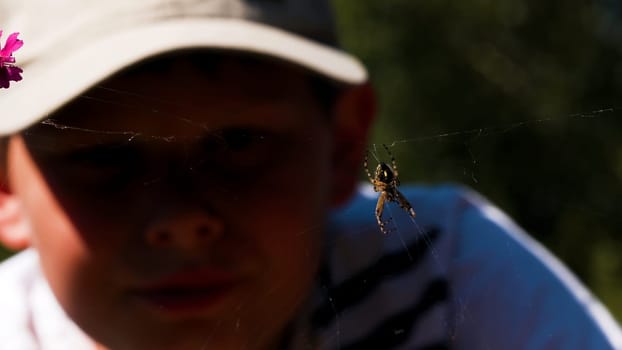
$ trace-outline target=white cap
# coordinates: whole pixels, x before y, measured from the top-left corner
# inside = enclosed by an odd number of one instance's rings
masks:
[[[326,0],[34,0],[0,0],[0,28],[6,33],[19,32],[25,46],[14,53],[16,65],[23,69],[23,80],[11,83],[10,89],[0,90],[0,135],[12,134],[44,118],[98,83],[123,69],[147,58],[182,49],[219,49],[241,51],[274,57],[299,65],[333,80],[347,84],[358,84],[367,81],[367,72],[358,60],[337,48],[332,12]]]

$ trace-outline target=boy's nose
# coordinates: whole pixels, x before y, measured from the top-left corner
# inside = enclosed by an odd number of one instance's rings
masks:
[[[222,236],[224,228],[222,221],[216,217],[206,213],[196,212],[188,212],[186,213],[179,213],[163,218],[158,219],[150,225],[146,232],[146,241],[150,246],[157,247],[167,247],[188,250],[194,250],[204,245],[209,244],[218,239]]]

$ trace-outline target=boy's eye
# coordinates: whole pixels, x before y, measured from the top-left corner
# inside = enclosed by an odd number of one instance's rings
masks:
[[[78,170],[92,169],[96,171],[107,172],[113,172],[130,168],[136,168],[139,164],[141,159],[141,155],[139,150],[131,144],[97,144],[99,145],[88,146],[76,149],[67,153],[63,156],[63,163]]]
[[[83,185],[88,187],[99,188],[103,190],[108,189],[108,187],[118,187],[128,182],[132,177],[136,176],[136,170],[140,163],[140,156],[134,148],[124,145],[95,145],[78,149],[67,153],[54,161],[59,161],[60,169],[60,175],[67,181],[71,181],[78,186]]]
[[[66,157],[67,161],[76,164],[99,167],[107,167],[126,164],[135,156],[133,150],[129,147],[106,145],[98,145],[79,149],[69,153]]]
[[[266,136],[256,131],[245,129],[233,129],[231,130],[225,130],[222,134],[222,139],[229,152],[239,152],[246,151],[254,147],[258,147],[266,138]]]
[[[204,166],[219,167],[225,171],[239,172],[246,170],[256,170],[255,168],[265,165],[268,161],[274,158],[279,142],[277,136],[268,131],[250,128],[229,128],[217,132],[211,135],[204,140],[203,145],[204,155],[205,159],[201,160]],[[211,164],[205,164],[206,161]]]

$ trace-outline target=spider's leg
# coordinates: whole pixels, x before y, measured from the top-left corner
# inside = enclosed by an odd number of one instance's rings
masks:
[[[375,211],[377,222],[382,233],[386,235],[388,232],[386,225],[390,220],[383,221],[382,219],[383,209],[384,211],[384,206],[387,196],[387,192],[383,191],[382,191],[379,196]]]
[[[397,179],[399,174],[397,166],[396,161],[393,155],[386,144],[382,144],[385,149],[388,155],[390,156],[392,164],[392,169],[394,173],[395,178]]]
[[[395,192],[395,196],[400,207],[407,211],[409,215],[414,219],[416,215],[414,210],[411,205],[406,198],[401,192],[396,189]]]
[[[364,161],[363,163],[366,174],[370,181],[371,182],[373,183],[373,178],[369,170],[368,166],[368,162],[369,150],[366,149],[364,157]]]

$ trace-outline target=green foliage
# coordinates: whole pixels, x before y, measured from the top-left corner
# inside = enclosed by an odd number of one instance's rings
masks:
[[[622,271],[621,247],[622,220],[619,214],[622,207],[622,119],[618,104],[622,93],[621,16],[613,7],[604,7],[605,1],[470,0],[452,1],[389,0],[385,1],[353,0],[334,0],[344,46],[362,59],[368,67],[379,95],[380,113],[373,142],[393,144],[403,180],[422,182],[461,182],[478,190],[507,211],[520,224],[562,258],[605,302],[622,319],[622,304],[617,297],[622,291],[622,283],[617,277]]]
[[[1,261],[7,258],[11,255],[11,252],[5,249],[1,246],[0,247],[0,261]]]

